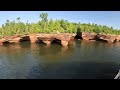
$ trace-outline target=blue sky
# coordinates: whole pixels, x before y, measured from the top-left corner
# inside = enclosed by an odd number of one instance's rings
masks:
[[[57,19],[62,19],[62,18],[69,21],[73,22],[88,23],[93,23],[103,25],[112,26],[114,28],[120,29],[120,11],[0,11],[0,26],[4,23],[5,23],[7,19],[11,21],[14,20],[16,20],[17,17],[21,17],[21,21],[26,22],[28,20],[30,22],[38,22],[36,21],[40,20],[39,15],[41,12],[47,12],[48,14],[48,19],[53,18],[54,20]]]

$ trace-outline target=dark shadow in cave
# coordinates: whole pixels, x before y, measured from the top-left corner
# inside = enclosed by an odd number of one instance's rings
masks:
[[[84,39],[82,37],[82,33],[79,27],[77,30],[77,34],[76,32],[77,36],[76,34],[75,39]]]
[[[30,37],[28,36],[23,37],[20,41],[21,42],[27,42],[25,41],[30,42]]]
[[[56,44],[61,45],[61,40],[57,39],[55,39],[50,43],[52,44]]]

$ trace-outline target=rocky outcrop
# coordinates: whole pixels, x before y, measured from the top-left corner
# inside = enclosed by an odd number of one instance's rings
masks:
[[[61,41],[62,46],[67,46],[68,45],[68,41]]]
[[[37,43],[41,42],[47,44],[47,45],[52,44],[50,43],[54,40],[58,40],[62,42],[59,42],[62,44],[60,45],[67,46],[69,41],[73,39],[73,34],[30,34],[28,35],[18,35],[20,36],[17,35],[13,36],[9,36],[8,38],[8,36],[1,39],[0,40],[0,45],[2,45],[6,43],[11,43],[9,44],[14,43],[20,43],[26,41],[30,41],[32,43]]]
[[[29,34],[30,41],[31,43],[35,43],[39,42],[38,37],[34,34],[30,35]]]
[[[116,41],[120,41],[120,35],[117,35],[116,37]]]
[[[81,36],[83,40],[97,41],[102,41],[110,43],[112,43],[116,41],[120,41],[120,36],[119,35],[117,36],[118,35],[106,34],[102,34],[92,33],[86,32],[82,32],[82,35]]]
[[[9,40],[9,42],[16,43],[20,43],[21,39],[20,37],[17,37],[11,40]]]
[[[77,35],[75,36],[75,34],[67,34],[69,33],[61,34],[35,34],[23,35],[7,36],[1,39],[0,40],[0,45],[3,45],[7,43],[11,44],[16,43],[16,44],[19,43],[26,41],[28,41],[32,43],[39,43],[41,42],[46,44],[49,45],[53,42],[55,42],[61,44],[63,46],[68,46],[70,43],[72,46],[74,38],[76,38],[76,36],[78,37],[78,39],[86,40],[95,41],[104,41],[110,43],[112,43],[116,41],[120,41],[120,35],[105,34],[101,34],[86,32],[82,32],[81,34],[81,32]]]
[[[72,34],[37,34],[38,39],[41,40],[42,40],[43,43],[48,44],[49,44],[55,40],[59,40],[61,41],[61,45],[66,46],[67,46],[69,41],[72,40],[74,35]],[[57,42],[58,41],[56,41],[56,42]]]
[[[84,32],[82,32],[82,36],[81,36],[83,40],[96,40],[96,35],[98,34],[94,33]]]
[[[45,40],[42,42],[48,45],[51,44],[51,41],[49,40]]]
[[[1,39],[0,40],[0,45],[4,45],[2,44],[9,42],[5,39],[3,38]]]
[[[112,35],[108,34],[109,35],[97,35],[98,39],[98,41],[102,41],[101,40],[105,41],[109,43],[113,43],[116,39],[116,35]]]
[[[26,35],[20,37],[21,39],[20,38],[21,42],[26,41],[30,41],[30,36]]]

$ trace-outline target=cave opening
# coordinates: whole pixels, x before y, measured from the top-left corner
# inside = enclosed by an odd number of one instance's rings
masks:
[[[82,36],[82,32],[77,32],[76,37],[75,35],[75,39],[79,39],[83,40]]]
[[[30,42],[30,37],[28,36],[24,36],[26,37],[21,37],[23,38],[19,41],[22,42]]]
[[[50,43],[52,44],[56,44],[61,45],[61,40],[57,39],[55,39]]]

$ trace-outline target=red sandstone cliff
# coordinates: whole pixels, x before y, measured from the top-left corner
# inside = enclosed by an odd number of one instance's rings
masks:
[[[65,33],[67,34],[37,34],[21,35],[9,36],[9,37],[7,36],[1,39],[0,40],[0,45],[4,45],[6,43],[20,43],[26,41],[30,41],[32,43],[37,43],[42,42],[48,45],[51,44],[52,41],[55,40],[59,40],[62,46],[67,46],[69,43],[70,45],[69,41],[74,39],[75,35],[76,34],[71,34]],[[75,36],[80,37],[80,39],[86,40],[97,41],[105,41],[109,43],[111,43],[115,42],[120,41],[120,35],[106,34],[88,33],[90,32],[83,32],[78,35]]]

